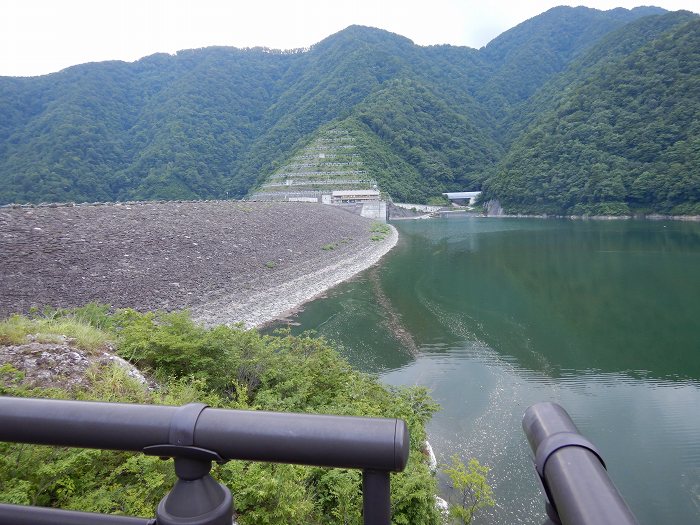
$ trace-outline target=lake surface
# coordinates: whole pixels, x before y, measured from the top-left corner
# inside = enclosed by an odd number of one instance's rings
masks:
[[[292,319],[294,333],[312,329],[335,343],[355,367],[378,375],[386,384],[426,385],[442,408],[427,428],[439,462],[456,452],[489,465],[498,506],[476,520],[480,524],[542,524],[543,506],[520,421],[526,407],[540,401],[556,401],[566,408],[583,434],[599,446],[613,479],[642,525],[700,523],[700,223],[637,221],[583,221],[477,218],[460,218],[395,222],[401,236],[399,244],[379,265],[310,304]]]

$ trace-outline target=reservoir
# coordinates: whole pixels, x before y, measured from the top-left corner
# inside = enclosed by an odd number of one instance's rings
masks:
[[[600,448],[613,480],[642,524],[700,523],[700,224],[674,221],[583,221],[464,217],[395,223],[400,233],[400,243],[376,267],[337,287],[288,320],[295,334],[311,329],[332,342],[355,367],[378,376],[387,385],[426,385],[441,408],[428,427],[430,440],[440,463],[456,452],[466,459],[474,457],[489,467],[497,505],[474,521],[481,524],[540,524],[544,519],[544,508],[521,427],[522,414],[529,405],[541,401],[558,401],[570,414],[581,432]]]

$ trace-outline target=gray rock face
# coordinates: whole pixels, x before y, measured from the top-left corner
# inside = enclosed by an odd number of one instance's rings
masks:
[[[58,336],[47,342],[43,338],[41,343],[33,336],[28,336],[28,342],[22,345],[0,346],[0,365],[8,364],[24,374],[21,384],[31,388],[60,388],[73,391],[89,387],[89,380],[86,372],[92,368],[102,368],[115,364],[123,368],[128,375],[148,387],[149,383],[139,370],[119,357],[106,350],[93,353],[86,352],[74,346],[74,340],[63,336]]]
[[[504,213],[500,203],[498,200],[491,200],[486,203],[486,215],[491,217],[495,217],[502,216]]]

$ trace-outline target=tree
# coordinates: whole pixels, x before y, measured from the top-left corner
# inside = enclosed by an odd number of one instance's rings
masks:
[[[477,459],[471,458],[466,465],[456,453],[451,458],[451,464],[444,468],[444,472],[449,476],[454,495],[451,502],[449,512],[450,519],[454,522],[463,525],[469,525],[478,511],[483,508],[494,506],[493,491],[486,478],[491,467],[481,465]]]

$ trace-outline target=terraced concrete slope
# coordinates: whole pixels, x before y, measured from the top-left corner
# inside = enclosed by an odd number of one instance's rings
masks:
[[[318,133],[315,139],[299,150],[283,165],[274,172],[250,197],[254,200],[272,200],[322,202],[331,203],[334,196],[347,195],[352,192],[358,195],[377,195],[377,183],[372,177],[364,162],[362,153],[352,132],[343,126],[333,126]]]

